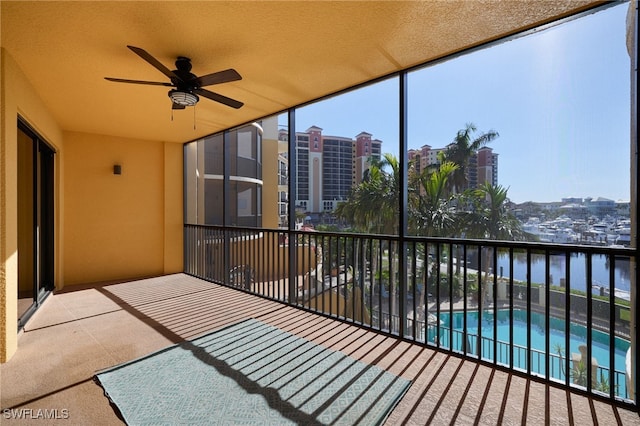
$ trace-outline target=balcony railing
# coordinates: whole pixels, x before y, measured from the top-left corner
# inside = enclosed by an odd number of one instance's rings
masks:
[[[185,225],[185,272],[194,276],[312,311],[367,328],[524,374],[624,404],[634,404],[635,381],[628,374],[636,360],[631,353],[631,289],[635,284],[635,250],[627,248],[553,244],[309,232],[214,226]]]

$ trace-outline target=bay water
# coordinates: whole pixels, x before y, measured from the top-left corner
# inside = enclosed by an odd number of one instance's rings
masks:
[[[566,287],[568,280],[572,289],[586,291],[587,279],[587,260],[585,254],[575,254],[570,257],[569,280],[566,275],[566,259],[564,255],[549,256],[549,281],[551,285],[561,286],[563,282]],[[605,255],[591,255],[592,262],[591,284],[609,289],[610,284],[610,262]],[[613,287],[625,291],[630,291],[630,262],[628,258],[616,257],[614,261]],[[531,282],[545,284],[546,259],[541,255],[531,255]],[[527,275],[527,257],[514,255],[513,268],[513,279],[520,281],[526,281]],[[509,258],[507,254],[498,255],[497,270],[498,275],[506,278],[510,276]]]

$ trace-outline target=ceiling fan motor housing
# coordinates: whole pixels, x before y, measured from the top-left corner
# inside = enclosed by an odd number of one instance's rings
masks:
[[[190,59],[185,57],[178,57],[175,63],[177,69],[172,71],[174,75],[179,78],[171,78],[172,82],[179,90],[190,91],[197,88],[199,86],[195,83],[197,76],[190,72],[192,68],[192,65]]]

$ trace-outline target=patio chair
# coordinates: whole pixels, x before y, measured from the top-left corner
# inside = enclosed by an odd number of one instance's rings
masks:
[[[253,269],[250,265],[239,265],[232,268],[229,273],[229,285],[236,287],[242,288],[246,290],[251,290],[251,286],[255,281],[255,275]]]
[[[300,296],[308,296],[311,291],[315,291],[316,288],[323,289],[323,281],[324,277],[323,270],[323,263],[317,263],[316,268],[306,273],[303,278],[301,284],[298,289]]]

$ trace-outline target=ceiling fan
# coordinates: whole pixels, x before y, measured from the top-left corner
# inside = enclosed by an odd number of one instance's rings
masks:
[[[200,100],[198,95],[237,109],[243,106],[241,102],[202,88],[206,86],[240,80],[242,79],[239,73],[233,69],[229,69],[205,75],[198,77],[190,72],[192,67],[190,59],[182,56],[178,57],[175,63],[176,69],[171,71],[142,48],[126,46],[131,50],[169,78],[171,82],[155,82],[105,77],[106,80],[114,82],[175,87],[167,93],[172,101],[172,109],[183,109],[187,106],[193,106]]]

